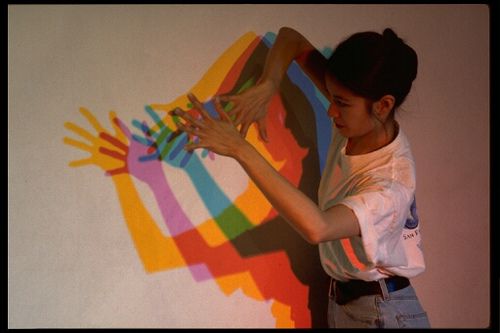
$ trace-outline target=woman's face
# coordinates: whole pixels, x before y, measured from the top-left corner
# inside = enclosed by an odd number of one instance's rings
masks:
[[[325,75],[326,85],[329,94],[329,98],[331,103],[328,110],[328,114],[332,119],[337,129],[344,137],[353,138],[362,137],[372,132],[375,128],[374,116],[370,112],[371,104],[367,98],[356,95],[348,89],[342,86],[335,78],[330,75]]]

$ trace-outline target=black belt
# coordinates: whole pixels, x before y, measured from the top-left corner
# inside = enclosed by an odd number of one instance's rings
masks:
[[[371,295],[383,295],[383,293],[379,281],[350,280],[346,282],[337,281],[331,278],[331,280],[329,296],[333,298],[337,304],[342,305],[347,303],[362,296]],[[390,292],[396,291],[404,288],[410,285],[410,282],[406,277],[394,276],[393,277],[385,278],[384,280],[387,287],[387,291]]]

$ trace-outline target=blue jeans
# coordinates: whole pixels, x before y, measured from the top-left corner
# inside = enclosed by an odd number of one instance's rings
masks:
[[[412,286],[407,287],[393,292],[388,293],[386,288],[382,288],[384,295],[373,295],[363,296],[344,305],[339,305],[331,298],[329,299],[328,318],[328,324],[330,328],[430,328],[430,324],[426,313],[423,309]]]

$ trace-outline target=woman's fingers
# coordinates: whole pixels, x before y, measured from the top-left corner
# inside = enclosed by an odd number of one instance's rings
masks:
[[[194,136],[198,135],[198,129],[197,131],[196,127],[191,126],[187,126],[183,124],[180,123],[177,125],[179,129],[189,134],[196,135]]]
[[[228,116],[232,119],[232,121],[235,126],[239,126],[241,124],[241,120],[243,116],[243,112],[240,111],[240,108],[235,108],[228,112]]]
[[[190,124],[200,128],[204,126],[203,121],[201,121],[192,117],[190,114],[184,111],[179,108],[177,108],[172,111],[172,114],[180,117]]]
[[[243,108],[241,104],[241,99],[237,96],[218,96],[220,102],[232,103],[232,108],[228,111],[226,113],[232,120],[237,127],[240,123],[238,117],[242,112]]]
[[[239,143],[240,137],[234,123],[222,105],[220,97],[215,97],[213,101],[215,110],[219,116],[212,117],[204,107],[202,103],[192,94],[189,94],[188,97],[194,108],[198,110],[202,117],[197,117],[197,115],[184,111],[178,107],[169,114],[177,116],[184,121],[177,123],[179,131],[185,132],[190,137],[195,137],[194,141],[188,143],[183,147],[188,151],[192,151],[199,148],[204,148],[209,149],[219,154],[227,155],[234,151],[234,145]],[[252,122],[247,121],[248,123],[244,129],[245,135],[248,128]]]
[[[234,100],[236,97],[237,96],[227,95],[221,95],[217,97],[219,98],[219,100],[223,102],[234,102]]]
[[[203,148],[208,148],[203,143],[199,142],[197,143],[189,143],[184,146],[184,149],[188,151],[193,151],[194,149]]]
[[[216,97],[214,101],[215,109],[216,111],[219,115],[221,120],[232,123],[232,121],[228,114],[224,111],[222,106],[220,102],[220,98],[218,97]]]
[[[257,123],[259,130],[260,137],[266,142],[270,142],[269,141],[267,134],[267,130],[266,119],[264,116],[264,118],[260,118],[257,122]]]
[[[204,119],[211,119],[210,115],[209,114],[204,108],[202,103],[198,100],[194,94],[190,93],[187,96],[190,101],[193,105],[200,113]]]
[[[245,138],[248,132],[248,130],[251,124],[251,122],[242,122],[241,128],[240,129],[240,133],[243,138]]]
[[[238,126],[244,122],[245,122],[245,118],[248,116],[246,112],[243,111],[243,109],[238,109],[238,113],[235,116],[234,122],[235,126]]]

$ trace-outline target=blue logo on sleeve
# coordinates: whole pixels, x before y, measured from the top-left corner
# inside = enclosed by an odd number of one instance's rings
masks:
[[[416,204],[416,200],[415,197],[410,208],[410,213],[405,223],[405,228],[408,229],[414,229],[418,226],[419,220],[417,212]]]

